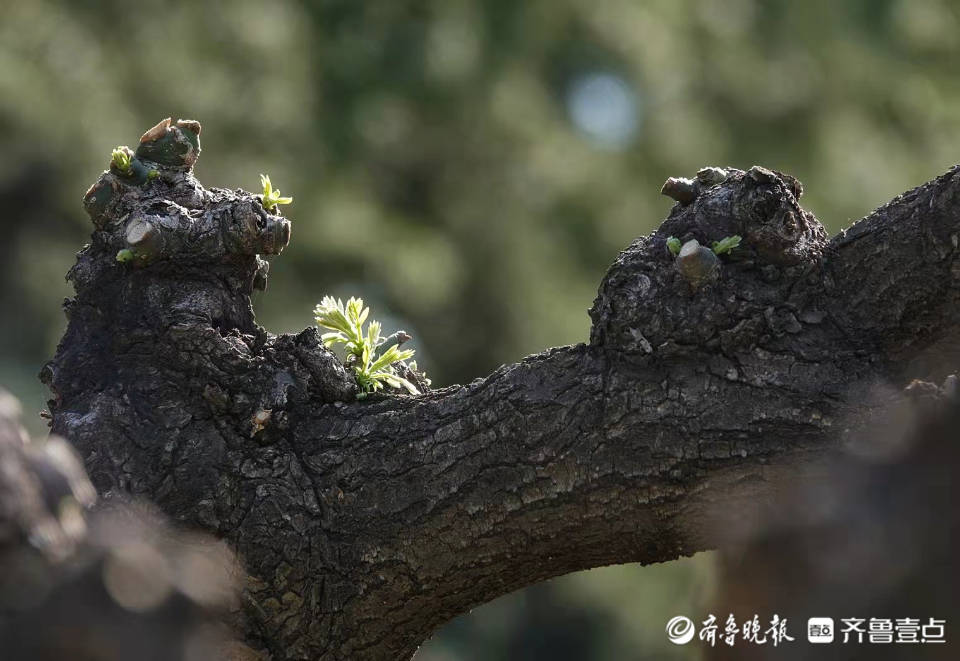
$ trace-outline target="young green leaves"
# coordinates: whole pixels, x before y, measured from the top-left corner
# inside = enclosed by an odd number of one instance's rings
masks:
[[[127,147],[121,146],[116,148],[112,151],[111,164],[119,173],[125,176],[132,176],[133,172],[133,164],[132,166],[133,152]]]
[[[713,242],[711,248],[715,255],[721,255],[730,252],[741,244],[742,237],[738,235],[734,235],[723,238],[722,240]],[[680,253],[682,246],[681,240],[673,236],[669,236],[666,241],[666,245],[670,253],[675,257]]]
[[[260,197],[263,207],[268,211],[273,211],[279,205],[285,205],[293,202],[293,197],[281,197],[279,190],[274,190],[269,176],[264,174],[260,174],[260,178],[263,189],[263,193]]]
[[[682,245],[679,239],[673,236],[669,236],[666,242],[666,245],[668,249],[673,256],[677,256],[681,249]]]
[[[734,235],[723,238],[722,240],[713,242],[712,247],[713,252],[717,255],[720,255],[731,252],[735,248],[739,246],[741,241],[741,236],[737,235]]]
[[[363,299],[351,297],[344,306],[342,300],[327,295],[315,309],[315,318],[319,327],[331,330],[321,336],[326,347],[341,343],[344,347],[347,366],[353,368],[356,381],[361,390],[358,399],[383,388],[385,384],[395,388],[404,388],[413,395],[420,394],[415,386],[396,372],[395,365],[411,358],[414,354],[414,350],[400,350],[398,344],[394,344],[378,355],[376,350],[387,341],[381,335],[381,323],[371,320],[364,331],[364,325],[369,315],[369,308],[364,307]]]

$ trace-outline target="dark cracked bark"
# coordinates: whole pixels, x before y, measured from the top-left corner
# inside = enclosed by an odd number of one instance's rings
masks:
[[[157,177],[105,173],[84,200],[97,229],[70,273],[77,295],[66,304],[70,326],[43,377],[52,389],[53,430],[77,445],[101,494],[145,496],[177,520],[229,540],[249,572],[243,608],[233,621],[250,643],[281,659],[404,659],[444,621],[511,590],[572,571],[615,563],[664,561],[726,543],[750,509],[797,483],[823,479],[831,457],[897,397],[891,393],[924,365],[934,379],[958,326],[960,175],[958,169],[899,197],[830,241],[814,216],[800,208],[797,180],[765,169],[708,171],[683,194],[660,229],[625,249],[604,278],[593,307],[590,343],[548,350],[475,381],[413,397],[392,393],[356,402],[353,382],[313,329],[276,337],[256,325],[248,296],[267,279],[262,254],[278,254],[289,237],[289,221],[266,211],[253,194],[200,187],[189,171],[199,149],[199,124],[183,122],[148,131],[136,165]],[[712,252],[686,250],[675,259],[665,244],[668,236],[708,244],[734,234],[744,237],[740,247],[716,260]]]

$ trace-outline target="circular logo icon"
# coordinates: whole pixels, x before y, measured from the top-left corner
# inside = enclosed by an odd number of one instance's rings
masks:
[[[677,645],[684,645],[691,641],[695,633],[695,628],[693,622],[688,618],[684,616],[676,616],[669,620],[666,626],[666,632],[670,641]]]

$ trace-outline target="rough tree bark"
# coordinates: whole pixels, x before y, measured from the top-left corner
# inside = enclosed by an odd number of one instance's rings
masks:
[[[696,182],[675,181],[664,190],[679,200],[656,233],[635,240],[618,258],[600,284],[589,343],[550,349],[473,382],[412,397],[391,393],[356,402],[354,383],[312,328],[297,335],[272,335],[256,325],[249,296],[267,281],[263,254],[278,254],[289,240],[290,222],[265,210],[254,194],[201,187],[190,172],[199,150],[199,123],[162,123],[144,135],[129,175],[114,168],[101,177],[84,199],[96,229],[69,274],[77,295],[65,304],[70,326],[42,377],[52,390],[52,430],[75,443],[100,494],[145,496],[175,519],[230,541],[247,570],[244,605],[232,622],[251,644],[278,659],[405,659],[444,621],[494,597],[549,577],[611,563],[663,561],[724,544],[746,509],[799,482],[823,479],[832,453],[897,396],[877,385],[901,385],[916,372],[919,359],[956,334],[960,286],[960,172],[956,168],[880,208],[830,241],[819,222],[799,205],[800,184],[790,176],[760,168],[703,171]],[[675,259],[665,242],[671,236],[705,244],[736,234],[744,238],[739,248],[720,258],[691,244]]]

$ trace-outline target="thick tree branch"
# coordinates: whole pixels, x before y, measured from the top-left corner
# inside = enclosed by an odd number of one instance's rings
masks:
[[[892,352],[900,363],[945,336],[956,335],[960,309],[957,305],[960,282],[960,261],[956,256],[960,240],[960,166],[956,166],[932,182],[901,195],[838,235],[831,244],[835,251],[827,263],[827,292],[832,297],[835,316],[846,331],[848,341],[868,350],[874,359],[882,359]]]
[[[393,394],[356,402],[354,383],[312,329],[295,336],[272,336],[256,326],[248,299],[253,287],[265,284],[266,266],[256,253],[280,251],[289,237],[289,221],[268,212],[248,193],[203,189],[190,174],[194,152],[162,162],[141,144],[140,161],[160,174],[144,183],[106,172],[85,199],[97,229],[71,273],[78,294],[67,307],[70,324],[56,356],[42,375],[53,391],[54,430],[77,444],[100,492],[146,495],[173,517],[231,541],[249,571],[246,605],[234,624],[277,659],[406,659],[438,624],[486,600],[550,576],[609,563],[662,561],[724,543],[743,506],[765,502],[795,481],[817,479],[825,453],[852,439],[861,422],[890,401],[870,391],[903,377],[910,358],[956,332],[958,285],[957,169],[890,203],[830,242],[816,219],[797,204],[801,189],[794,178],[760,168],[702,173],[655,234],[636,240],[611,266],[593,306],[590,344],[548,350],[470,384],[409,397]],[[675,258],[665,243],[669,236],[707,246],[733,234],[744,237],[739,248],[719,258],[692,246]],[[144,143],[193,144],[200,126],[184,123],[147,132]]]

